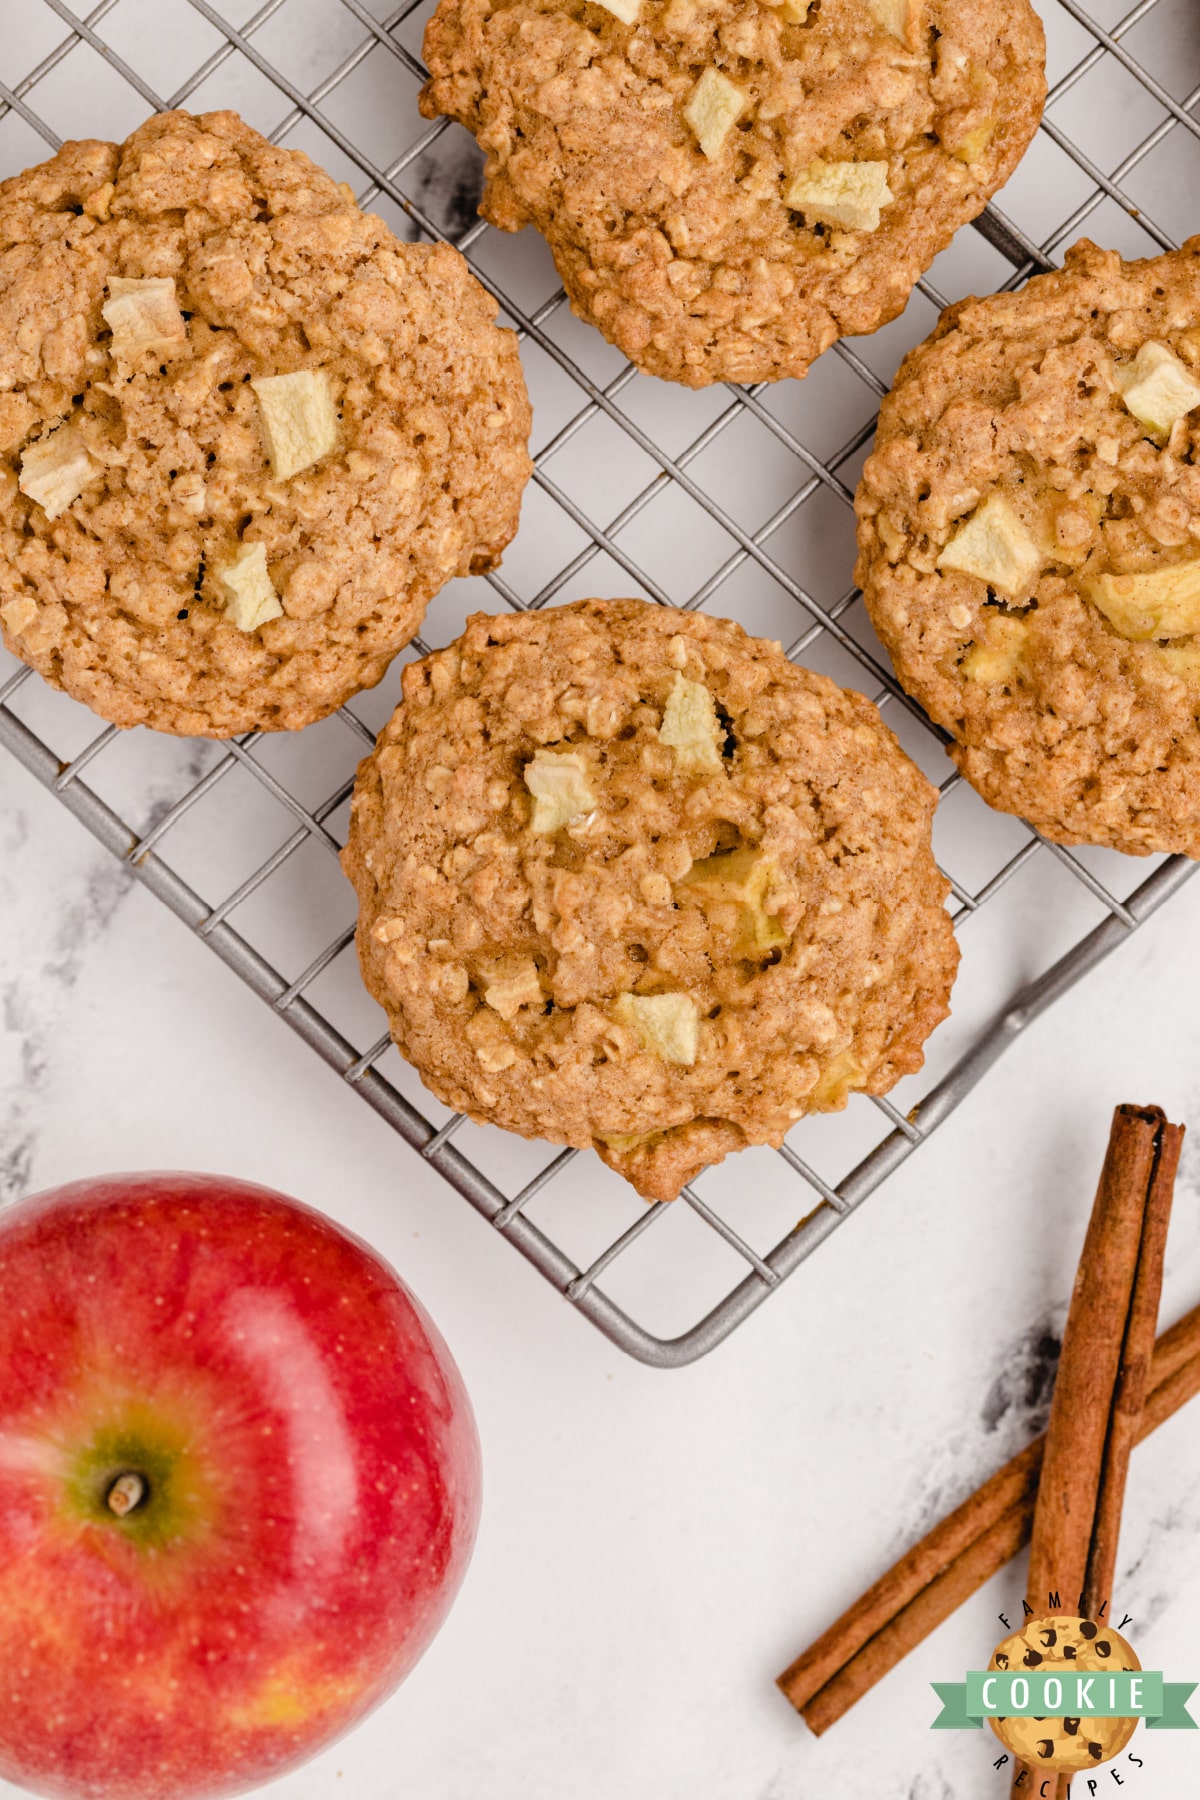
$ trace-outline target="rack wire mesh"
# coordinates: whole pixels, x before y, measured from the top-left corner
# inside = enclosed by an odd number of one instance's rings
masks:
[[[1018,821],[989,813],[947,765],[939,736],[895,683],[846,572],[852,562],[852,491],[891,372],[951,297],[1018,284],[1051,266],[1083,228],[1130,256],[1172,247],[1187,229],[1200,161],[1200,26],[1193,0],[1143,0],[1123,14],[1106,0],[1046,0],[1052,90],[1039,137],[1001,199],[937,261],[899,322],[828,352],[806,382],[682,392],[642,377],[570,314],[545,248],[529,231],[509,240],[476,218],[480,160],[467,134],[443,121],[427,126],[416,112],[421,33],[433,1],[269,0],[255,8],[232,0],[104,0],[80,17],[61,0],[0,0],[0,171],[39,161],[66,136],[125,136],[150,108],[234,106],[274,140],[304,147],[406,237],[455,242],[518,333],[535,409],[535,468],[520,533],[501,572],[444,589],[408,656],[455,635],[469,610],[535,607],[588,594],[638,593],[666,605],[715,606],[873,699],[942,792],[935,841],[965,945],[953,1020],[933,1038],[926,1070],[883,1099],[856,1099],[846,1114],[802,1121],[780,1151],[748,1151],[700,1177],[673,1206],[645,1205],[591,1156],[515,1139],[441,1109],[397,1055],[354,969],[352,896],[336,870],[355,764],[396,700],[395,676],[303,735],[186,742],[106,728],[6,656],[0,667],[0,742],[586,1316],[624,1350],[658,1367],[688,1363],[720,1342],[927,1138],[1024,1028],[1122,942],[1194,872],[1181,857],[1154,863],[1050,845]]]

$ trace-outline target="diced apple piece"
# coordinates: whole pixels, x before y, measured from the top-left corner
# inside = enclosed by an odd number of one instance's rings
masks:
[[[1163,567],[1151,572],[1130,574],[1106,573],[1083,583],[1083,592],[1121,636],[1135,641],[1200,634],[1200,561],[1193,560]]]
[[[810,1104],[826,1110],[840,1109],[845,1103],[850,1092],[863,1087],[866,1079],[866,1072],[853,1052],[847,1049],[838,1053],[827,1063],[809,1097]]]
[[[269,574],[265,548],[262,543],[244,544],[232,563],[217,571],[218,578],[227,600],[224,617],[244,632],[253,633],[267,622],[283,615],[283,609]]]
[[[1041,550],[1011,503],[1000,494],[994,492],[959,528],[939,556],[937,566],[962,571],[976,577],[1003,594],[1013,597],[1027,589],[1040,569],[1043,559]]]
[[[919,0],[867,0],[868,10],[885,30],[906,44],[910,43],[916,15],[918,11]]]
[[[689,1066],[695,1063],[698,1046],[698,1011],[693,998],[681,992],[657,995],[622,994],[614,1004],[613,1016],[636,1035],[643,1048],[671,1063]]]
[[[1010,685],[1020,673],[1029,628],[1022,619],[1000,614],[988,620],[984,641],[973,645],[962,661],[961,668],[965,678],[982,685]]]
[[[20,637],[37,618],[38,610],[36,602],[31,596],[26,594],[13,599],[0,608],[0,619],[13,638]]]
[[[609,1133],[598,1134],[600,1141],[609,1149],[619,1154],[627,1154],[637,1149],[642,1148],[661,1137],[664,1133],[655,1130],[645,1132],[625,1134]]]
[[[831,162],[816,159],[795,177],[785,194],[785,203],[790,208],[801,211],[810,219],[845,229],[872,232],[879,227],[882,208],[895,198],[888,185],[888,165],[885,161]]]
[[[1200,405],[1200,385],[1184,363],[1163,343],[1152,340],[1142,345],[1133,361],[1116,367],[1115,379],[1126,407],[1153,435],[1167,437],[1175,423]]]
[[[109,299],[100,310],[112,333],[112,352],[120,360],[131,360],[146,350],[163,351],[177,346],[187,339],[186,323],[177,302],[174,278],[132,278],[110,277],[108,284]]]
[[[626,25],[634,25],[637,21],[640,9],[641,0],[596,0],[596,2]]]
[[[805,23],[811,10],[812,0],[767,0],[768,4],[782,13],[785,23],[792,25],[800,25]]]
[[[989,117],[973,128],[956,147],[953,153],[958,160],[970,166],[980,161],[992,142],[996,132],[998,121]]]
[[[698,772],[717,773],[724,768],[720,748],[724,736],[711,694],[703,684],[689,679],[677,671],[659,730],[659,741],[674,749],[682,768]]]
[[[543,998],[537,966],[532,958],[526,958],[515,971],[488,984],[484,991],[485,1002],[505,1020],[510,1020],[523,1005],[542,1005]]]
[[[273,474],[278,479],[288,479],[316,463],[336,446],[338,439],[338,420],[334,397],[325,372],[304,370],[289,374],[259,378],[251,382],[259,403],[262,427]]]
[[[501,1026],[493,1021],[495,1036],[484,1038],[474,1044],[474,1055],[485,1073],[498,1074],[512,1067],[517,1058],[517,1048],[504,1036]]]
[[[714,855],[694,863],[682,881],[703,900],[735,903],[742,909],[738,949],[750,954],[769,951],[787,944],[790,938],[776,917],[765,911],[763,901],[778,868],[771,858],[754,847],[746,846],[739,849]]]
[[[1181,679],[1187,681],[1200,681],[1200,646],[1188,645],[1182,646],[1159,647],[1156,652],[1169,669]]]
[[[710,66],[704,70],[684,108],[684,117],[691,126],[706,157],[712,158],[718,155],[727,135],[747,104],[747,94],[717,68]]]
[[[534,833],[553,834],[574,819],[588,812],[597,802],[589,784],[587,763],[580,753],[539,750],[525,767],[524,781],[535,802],[531,825]]]
[[[60,516],[102,472],[102,465],[90,455],[76,427],[65,423],[45,437],[32,444],[23,452],[18,486],[21,492],[41,506],[50,522]]]

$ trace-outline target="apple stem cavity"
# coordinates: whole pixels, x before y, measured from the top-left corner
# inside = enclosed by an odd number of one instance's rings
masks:
[[[107,1490],[106,1501],[108,1508],[119,1518],[125,1517],[143,1503],[148,1491],[148,1484],[142,1475],[134,1471],[127,1471],[117,1476]]]

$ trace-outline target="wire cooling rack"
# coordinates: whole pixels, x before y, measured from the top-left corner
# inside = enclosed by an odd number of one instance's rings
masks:
[[[708,1351],[756,1308],[934,1130],[1030,1021],[1120,944],[1194,872],[1181,858],[1146,863],[1048,845],[1020,822],[989,812],[948,767],[939,737],[895,684],[853,588],[852,494],[880,398],[903,351],[927,334],[946,299],[1017,284],[1055,261],[1082,230],[1132,256],[1170,247],[1187,231],[1200,164],[1200,20],[1193,0],[1144,0],[1123,15],[1102,0],[1046,0],[1052,94],[1038,139],[1002,198],[937,261],[900,322],[827,353],[806,382],[688,393],[642,377],[569,312],[543,244],[530,232],[508,239],[477,220],[480,158],[464,131],[419,119],[420,39],[431,5],[371,6],[360,0],[269,0],[256,8],[198,0],[105,0],[80,17],[59,0],[0,0],[0,174],[38,162],[66,136],[124,137],[152,107],[235,108],[275,140],[303,147],[408,238],[448,237],[468,258],[519,334],[535,412],[536,466],[519,535],[498,575],[450,584],[431,609],[413,655],[456,634],[467,612],[625,593],[726,613],[872,698],[942,792],[935,839],[965,948],[953,1019],[933,1037],[926,1069],[883,1099],[855,1098],[846,1113],[801,1121],[781,1151],[751,1150],[704,1174],[673,1206],[645,1205],[593,1157],[526,1142],[445,1112],[397,1056],[354,968],[352,897],[336,866],[355,766],[397,698],[396,676],[298,737],[249,735],[222,745],[106,729],[7,657],[0,666],[0,741],[432,1166],[617,1345],[650,1364],[681,1365]]]

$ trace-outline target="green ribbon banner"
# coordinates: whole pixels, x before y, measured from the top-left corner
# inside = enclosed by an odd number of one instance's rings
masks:
[[[981,1729],[984,1717],[1085,1718],[1144,1718],[1148,1729],[1197,1729],[1197,1724],[1187,1711],[1187,1702],[1197,1683],[1167,1683],[1159,1671],[1092,1671],[1065,1669],[970,1671],[964,1683],[932,1683],[943,1709],[931,1728],[945,1730]]]

